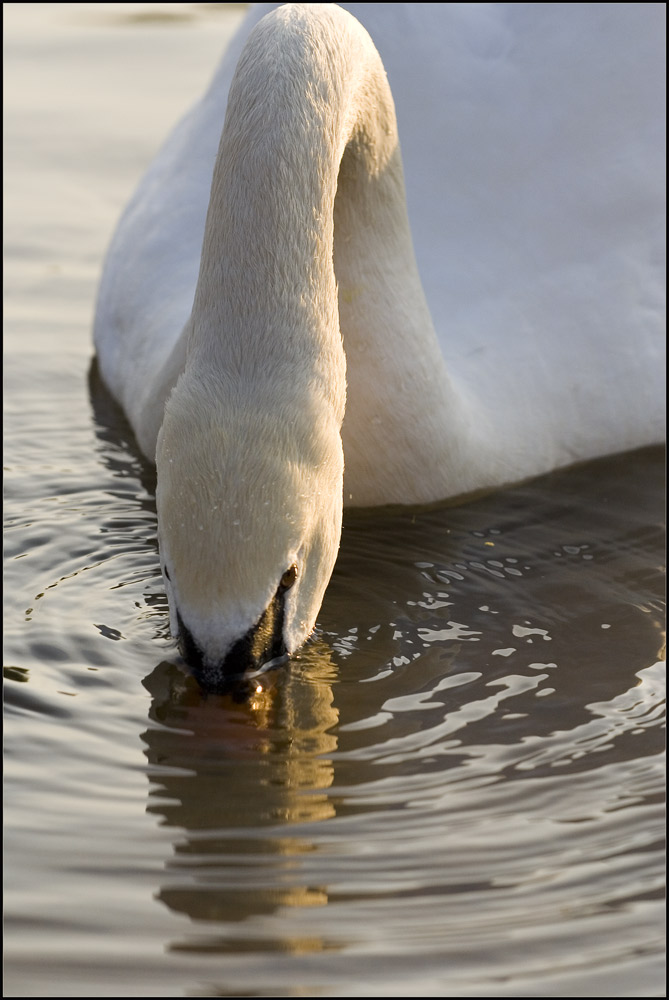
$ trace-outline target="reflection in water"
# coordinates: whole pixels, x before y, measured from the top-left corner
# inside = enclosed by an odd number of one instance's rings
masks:
[[[337,744],[332,731],[338,720],[331,688],[334,669],[328,649],[318,642],[310,645],[298,669],[277,671],[265,678],[248,700],[219,695],[203,696],[194,680],[167,663],[160,664],[144,682],[152,697],[150,720],[156,724],[143,733],[152,785],[149,810],[163,817],[163,823],[183,832],[174,845],[174,858],[168,865],[168,879],[158,897],[170,908],[200,921],[232,920],[239,923],[253,916],[272,914],[281,906],[321,906],[327,903],[327,887],[301,883],[295,872],[295,858],[314,848],[308,840],[276,832],[278,827],[326,820],[334,815],[334,806],[326,793],[334,777],[330,756]],[[289,947],[303,949],[304,941],[293,941]]]

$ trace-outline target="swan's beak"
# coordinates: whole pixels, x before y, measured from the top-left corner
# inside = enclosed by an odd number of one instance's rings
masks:
[[[283,637],[285,610],[285,590],[280,587],[256,624],[252,627],[233,644],[222,659],[208,656],[207,651],[200,646],[177,612],[178,630],[177,644],[180,652],[205,693],[226,693],[248,680],[284,662],[289,656]]]

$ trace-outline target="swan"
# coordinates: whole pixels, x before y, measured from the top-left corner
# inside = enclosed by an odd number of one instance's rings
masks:
[[[125,410],[143,453],[156,464],[159,549],[172,626],[180,651],[205,690],[222,691],[235,679],[266,669],[297,650],[311,633],[337,556],[343,505],[419,504],[502,486],[570,463],[663,440],[663,352],[663,57],[662,4],[357,4],[286,4],[252,8],[204,97],[169,137],[121,218],[105,260],[96,307],[94,339],[101,377]]]

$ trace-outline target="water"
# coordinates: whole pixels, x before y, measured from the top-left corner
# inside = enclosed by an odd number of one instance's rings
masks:
[[[236,5],[5,4],[6,115],[5,434],[5,996],[663,996],[663,749],[663,456],[659,448],[601,460],[459,506],[348,514],[340,558],[320,616],[320,635],[246,703],[200,695],[171,646],[156,549],[153,477],[91,364],[90,324],[101,257],[118,212],[166,130],[201,90],[241,12]]]

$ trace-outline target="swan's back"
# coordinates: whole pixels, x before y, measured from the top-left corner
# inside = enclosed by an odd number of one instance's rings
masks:
[[[368,29],[383,59],[396,103],[416,255],[435,326],[452,379],[489,433],[491,450],[506,453],[510,480],[570,462],[663,439],[664,308],[663,181],[664,4],[363,4],[347,6]],[[240,50],[253,25],[274,5],[259,5],[250,12],[207,93],[170,138],[129,205],[111,246],[100,290],[95,337],[103,377],[126,410],[140,438],[148,407],[160,421],[164,394],[183,364],[182,332],[192,307],[211,178],[230,81]]]
[[[663,440],[665,293],[664,4],[426,4],[403,15],[423,25],[410,36],[421,41],[410,72],[399,67],[401,86],[394,84],[397,52],[382,37],[377,40],[395,96],[410,212],[420,273],[448,367],[507,435],[507,446],[527,447],[536,463],[542,444],[556,464]]]

